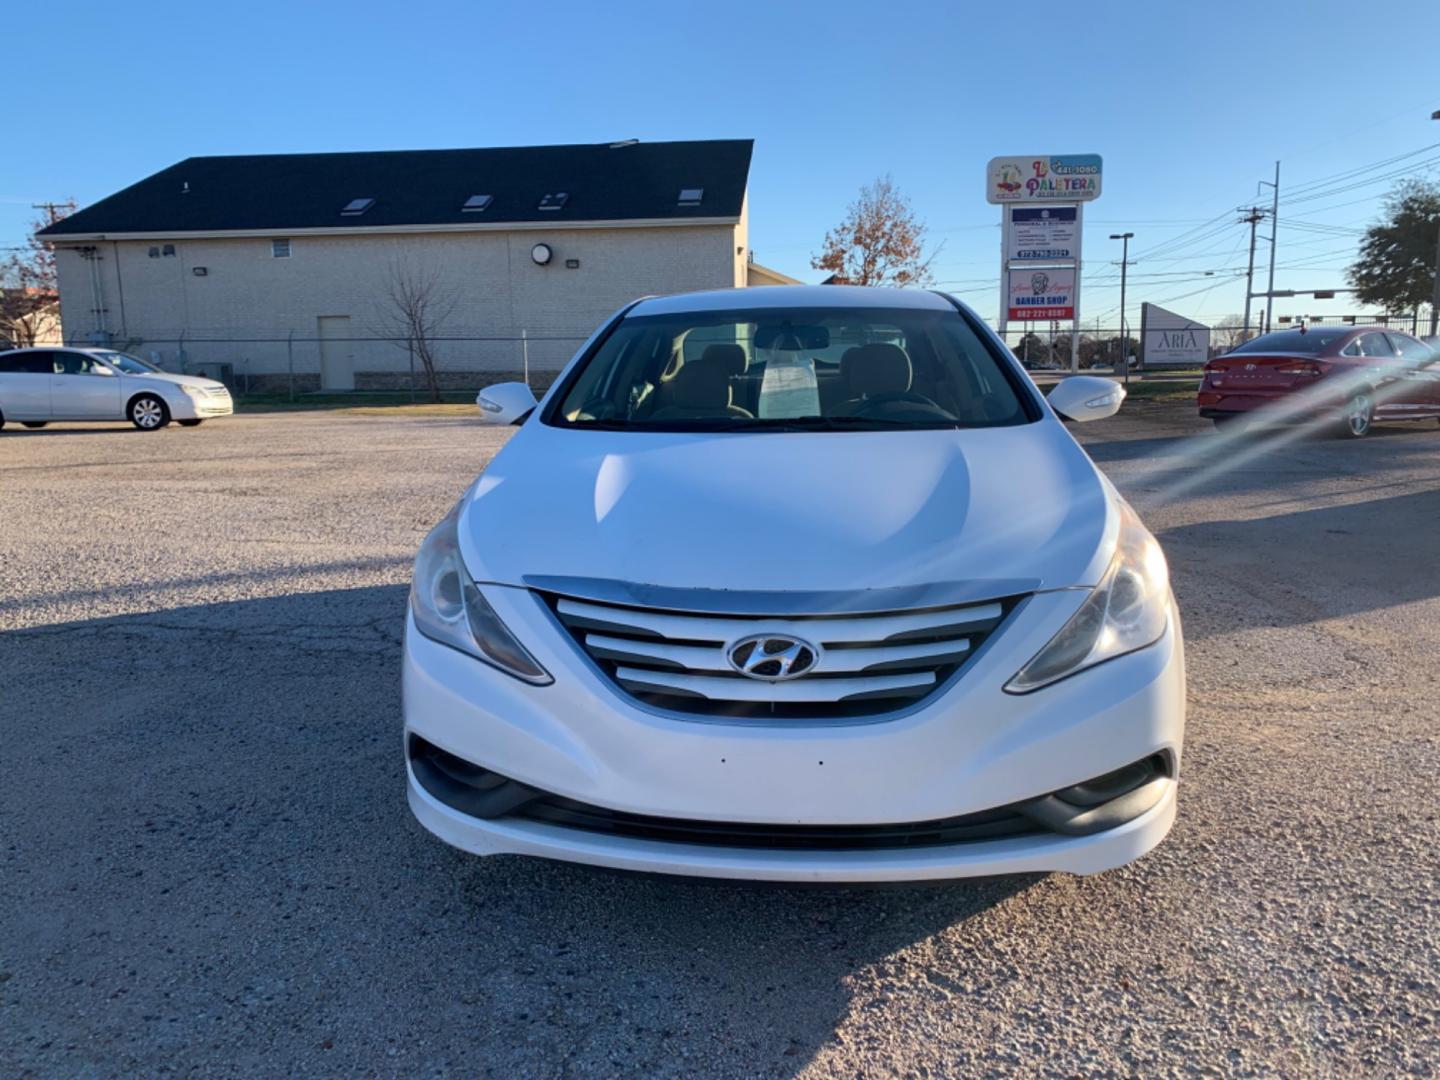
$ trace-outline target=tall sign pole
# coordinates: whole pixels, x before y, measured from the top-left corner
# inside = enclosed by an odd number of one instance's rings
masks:
[[[1082,270],[1081,251],[1083,236],[1083,204],[1077,204],[1075,208],[1076,218],[1076,243],[1074,253],[1074,265],[1073,326],[1070,338],[1071,352],[1069,366],[1071,372],[1076,373],[1079,369],[1079,348],[1081,321],[1080,297],[1081,293],[1081,274]]]

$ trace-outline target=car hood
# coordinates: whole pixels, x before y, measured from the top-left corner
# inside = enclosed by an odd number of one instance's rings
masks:
[[[992,596],[1096,583],[1105,569],[1118,527],[1113,490],[1058,421],[1048,419],[1028,425],[992,429],[890,432],[708,434],[575,431],[529,422],[514,436],[468,493],[459,531],[462,554],[476,581],[566,590],[565,579],[691,590],[826,592],[946,586],[948,595]]]
[[[127,374],[127,378],[147,383],[163,383],[181,386],[190,386],[209,390],[224,389],[224,384],[216,380],[202,377],[165,373],[148,373],[143,375]]]

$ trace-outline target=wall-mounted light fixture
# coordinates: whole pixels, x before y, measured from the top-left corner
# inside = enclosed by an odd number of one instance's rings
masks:
[[[195,276],[200,277],[208,276],[208,269],[204,266],[197,266],[192,268],[192,272]]]
[[[533,261],[540,266],[546,266],[552,259],[554,254],[552,249],[548,244],[542,243],[536,243],[531,250],[531,256]]]

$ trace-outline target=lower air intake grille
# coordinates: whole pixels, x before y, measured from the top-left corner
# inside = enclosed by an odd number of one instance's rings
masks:
[[[550,594],[545,597],[556,616],[581,647],[620,689],[642,703],[681,713],[728,719],[859,720],[891,712],[924,700],[969,660],[1015,605],[1011,600],[880,613],[767,617],[686,612],[617,605]]]

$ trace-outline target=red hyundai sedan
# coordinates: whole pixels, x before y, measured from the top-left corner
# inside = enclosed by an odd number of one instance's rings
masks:
[[[1357,438],[1367,435],[1375,421],[1440,419],[1440,353],[1411,335],[1370,327],[1303,327],[1264,334],[1207,363],[1197,397],[1199,415],[1220,424],[1246,416],[1275,423],[1333,420],[1341,432]]]

